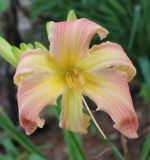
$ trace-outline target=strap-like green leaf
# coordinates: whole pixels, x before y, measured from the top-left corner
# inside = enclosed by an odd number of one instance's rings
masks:
[[[24,148],[30,153],[34,153],[40,156],[46,160],[46,158],[36,147],[29,139],[16,129],[16,128],[8,117],[4,112],[1,107],[0,110],[0,127],[1,127],[7,131],[12,138],[13,139],[15,140]]]
[[[145,140],[143,148],[141,153],[140,160],[147,160],[148,157],[150,152],[150,132],[149,132]]]

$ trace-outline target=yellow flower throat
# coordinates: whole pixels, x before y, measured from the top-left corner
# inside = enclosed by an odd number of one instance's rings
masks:
[[[74,68],[71,70],[66,72],[65,78],[67,83],[69,87],[70,88],[79,89],[83,88],[83,87],[85,84],[85,79],[83,73],[79,70],[75,68]]]

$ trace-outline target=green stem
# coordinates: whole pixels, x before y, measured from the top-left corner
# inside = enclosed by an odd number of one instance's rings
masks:
[[[69,131],[64,130],[63,132],[65,140],[66,143],[69,150],[69,160],[73,160],[72,157],[75,159],[86,160],[86,159],[82,143],[80,135],[73,133]],[[59,97],[57,101],[57,106],[51,106],[50,109],[55,115],[58,120],[59,120],[59,118],[61,110],[61,99],[63,98]]]
[[[112,141],[107,138],[104,138],[102,134],[101,135],[101,131],[100,133],[97,127],[93,121],[92,120],[92,124],[97,132],[98,135],[104,144],[108,146],[111,150],[113,154],[117,160],[124,160],[123,155],[121,153],[113,143]]]
[[[83,101],[84,104],[86,108],[92,119],[92,124],[97,132],[98,135],[104,144],[108,146],[111,150],[117,160],[124,160],[123,156],[117,148],[113,143],[114,142],[112,142],[108,139],[100,128],[92,114],[84,98],[85,97],[82,97]]]
[[[82,146],[81,142],[82,144],[81,137],[78,137],[81,139],[77,139],[77,137],[78,135],[68,131],[64,130],[63,134],[64,132],[64,135],[65,141],[68,147],[68,149],[70,149],[69,153],[70,151],[70,159],[71,159],[73,155],[74,157],[74,159],[76,155],[72,154],[72,151],[73,153],[76,149],[77,150],[78,156],[77,155],[76,160],[79,155],[80,155],[81,158],[79,159],[86,160],[86,159]]]
[[[104,140],[105,138],[106,140],[106,137],[104,133],[100,127],[97,123],[89,108],[83,96],[82,95],[82,99],[85,106],[92,120],[92,121],[98,130],[101,134]]]

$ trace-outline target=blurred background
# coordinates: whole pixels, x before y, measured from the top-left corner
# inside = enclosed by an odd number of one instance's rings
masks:
[[[139,119],[140,127],[138,132],[139,134],[139,138],[134,140],[130,140],[123,137],[112,127],[113,124],[111,119],[105,113],[99,112],[95,112],[95,104],[88,100],[89,105],[97,121],[107,136],[124,156],[124,159],[131,160],[150,160],[149,150],[150,152],[150,94],[150,0],[30,0],[0,0],[0,36],[4,37],[10,44],[17,46],[22,42],[28,43],[32,43],[35,41],[39,41],[48,48],[49,46],[45,25],[47,21],[65,21],[69,10],[73,9],[76,13],[78,18],[84,17],[96,22],[108,29],[110,33],[106,40],[112,41],[118,43],[123,46],[124,49],[137,68],[137,74],[133,81],[129,84],[134,105]],[[7,62],[0,57],[0,130],[0,160],[40,160],[44,159],[53,160],[113,160],[117,159],[109,147],[100,140],[96,132],[92,126],[90,128],[89,134],[82,136],[61,130],[58,125],[58,114],[53,107],[51,112],[43,113],[47,120],[44,128],[39,130],[30,137],[26,137],[18,123],[18,112],[16,98],[16,87],[13,83],[13,76],[15,72],[14,68],[10,66]],[[99,39],[95,36],[92,43],[98,43]],[[60,102],[58,99],[58,107]]]

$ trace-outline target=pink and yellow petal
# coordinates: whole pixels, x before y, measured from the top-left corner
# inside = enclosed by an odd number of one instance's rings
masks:
[[[55,76],[51,76],[44,74],[34,76],[36,75],[34,75],[29,77],[23,78],[21,82],[18,85],[18,91],[17,95],[19,110],[19,118],[20,124],[25,130],[27,134],[32,134],[37,128],[38,127],[42,128],[44,124],[44,119],[41,119],[40,116],[41,111],[48,105],[54,102],[58,96],[62,94],[64,90],[64,85],[60,78]]]
[[[136,70],[129,58],[127,56],[123,49],[122,50],[121,46],[115,43],[109,42],[105,42],[101,44],[94,46],[90,51],[90,55],[82,60],[79,65],[79,68],[82,70],[86,70],[92,72],[93,72],[101,70],[108,68],[111,68],[118,72],[123,73],[121,74],[126,74],[129,80],[131,80],[134,76],[136,72]]]
[[[105,71],[98,73],[100,74],[96,76],[94,75],[88,75],[86,76],[87,84],[84,90],[84,94],[91,98],[96,104],[97,104],[98,108],[97,110],[101,110],[109,114],[112,119],[115,122],[114,127],[120,131],[121,133],[130,138],[136,138],[137,136],[138,122],[137,117],[135,112],[130,94],[126,76],[124,76],[112,70],[103,70]]]
[[[84,113],[83,112],[82,96],[80,92],[80,91],[75,90],[71,89],[67,89],[69,90],[66,90],[63,96],[63,102],[61,115],[60,120],[60,127],[61,127],[67,130],[74,132],[83,134],[87,133],[87,129],[89,125],[89,123],[90,117]]]
[[[17,85],[22,79],[22,78],[26,77],[32,74],[36,74],[43,73],[52,74],[54,72],[58,71],[59,67],[60,68],[58,64],[56,62],[50,55],[49,53],[41,49],[30,49],[26,51],[22,54],[22,55],[16,70],[16,73],[14,77],[14,81]]]
[[[108,31],[102,27],[95,23],[89,20],[85,19],[78,19],[76,20],[72,20],[64,22],[59,22],[57,23],[51,22],[50,29],[51,31],[49,35],[50,43],[50,52],[53,53],[56,58],[65,65],[70,66],[68,65],[73,65],[79,61],[80,59],[81,58],[87,56],[89,51],[89,45],[91,41],[91,40],[96,33],[98,33],[102,39],[105,38],[108,33]]]

